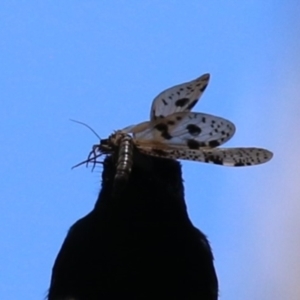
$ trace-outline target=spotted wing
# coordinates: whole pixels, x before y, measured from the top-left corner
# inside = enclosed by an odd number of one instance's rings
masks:
[[[202,113],[181,112],[179,113],[175,113],[165,118],[157,120],[153,122],[144,122],[134,127],[130,127],[131,132],[137,146],[139,145],[142,147],[154,146],[162,149],[170,147],[175,148],[180,148],[184,146],[190,149],[211,148],[216,147],[228,141],[235,134],[235,127],[233,123],[225,119],[211,115]]]
[[[201,150],[181,149],[164,149],[164,150],[152,148],[140,148],[140,152],[153,156],[161,157],[173,159],[180,159],[197,161],[216,164],[226,166],[247,166],[256,165],[264,163],[268,161],[273,157],[273,153],[265,149],[257,148],[227,148],[205,149]]]
[[[159,118],[165,117],[172,114],[177,112],[190,111],[195,105],[205,90],[208,84],[210,75],[209,74],[205,74],[200,77],[194,80],[175,86],[164,91],[157,96],[153,101],[150,114],[150,120],[155,120]]]

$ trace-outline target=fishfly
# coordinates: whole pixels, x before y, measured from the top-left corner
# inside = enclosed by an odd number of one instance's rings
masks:
[[[150,113],[150,120],[139,124],[130,126],[116,131],[106,139],[100,139],[100,143],[93,146],[87,160],[77,165],[90,162],[97,163],[97,158],[104,154],[117,154],[115,179],[127,179],[131,171],[132,163],[133,147],[136,147],[140,152],[148,155],[170,159],[177,159],[190,160],[216,164],[226,166],[248,166],[261,164],[271,160],[273,153],[265,149],[252,147],[222,148],[216,148],[225,143],[232,138],[235,132],[235,127],[233,123],[223,118],[203,113],[191,112],[205,90],[209,82],[209,74],[204,74],[194,80],[169,88],[158,95],[153,101]]]

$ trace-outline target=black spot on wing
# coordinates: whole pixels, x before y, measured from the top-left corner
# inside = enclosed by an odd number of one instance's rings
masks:
[[[203,86],[200,90],[202,92],[204,92],[207,86],[207,84]]]
[[[154,108],[152,111],[153,116],[155,116],[156,111],[155,110]]]
[[[161,134],[161,136],[165,139],[170,140],[172,137],[169,133],[168,131],[163,131]]]
[[[169,134],[168,129],[168,125],[167,125],[164,123],[159,123],[155,125],[154,128],[155,129],[161,132],[161,135],[163,138],[168,140],[172,138],[173,137]]]
[[[213,147],[217,147],[221,144],[216,140],[211,140],[213,141],[209,141],[208,144],[209,146],[213,148]]]
[[[164,99],[162,99],[162,101],[164,105],[168,105],[167,101]]]
[[[198,136],[201,132],[202,131],[201,128],[194,124],[190,124],[186,126],[186,128],[191,135],[194,136]]]
[[[159,123],[155,125],[154,128],[155,129],[162,132],[165,131],[169,130],[168,129],[168,126],[164,123]]]
[[[242,162],[237,162],[233,165],[236,166],[243,166],[246,164]]]
[[[208,156],[205,160],[205,162],[209,163],[212,162],[215,164],[219,165],[223,165],[224,164],[223,160],[219,157],[217,156],[212,155]]]
[[[179,107],[183,107],[184,106],[189,102],[189,98],[181,98],[183,99],[179,99],[175,102],[175,106]]]
[[[199,99],[196,99],[190,103],[187,107],[187,110],[191,110],[196,104],[198,100]]]
[[[166,124],[170,125],[174,125],[176,123],[174,121],[170,120],[166,122],[168,123]]]
[[[199,142],[193,139],[189,139],[188,141],[187,139],[187,146],[191,149],[199,149],[199,148],[201,145]]]

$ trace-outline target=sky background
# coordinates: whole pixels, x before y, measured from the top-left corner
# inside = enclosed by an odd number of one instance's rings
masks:
[[[229,168],[193,162],[183,162],[186,198],[190,216],[194,224],[208,235],[215,255],[215,263],[220,285],[220,299],[266,300],[300,300],[300,165],[299,158],[300,132],[300,54],[300,2],[295,0],[279,1],[160,1],[156,0],[132,1],[17,1],[1,1],[0,16],[0,172],[1,183],[0,212],[0,299],[44,299],[49,285],[52,265],[70,226],[92,209],[99,191],[101,168],[92,172],[84,167],[71,170],[72,166],[85,159],[92,146],[99,140],[84,127],[69,121],[70,118],[90,124],[103,139],[117,129],[148,120],[151,103],[154,97],[164,89],[193,79],[207,72],[211,74],[210,84],[194,110],[230,119],[237,127],[236,135],[224,146],[254,146],[266,148],[274,152],[272,161],[259,167]]]

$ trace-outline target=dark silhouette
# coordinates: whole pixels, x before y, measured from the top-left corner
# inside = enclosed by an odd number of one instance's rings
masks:
[[[208,242],[204,234],[192,225],[186,210],[180,164],[173,160],[151,157],[135,152],[132,171],[127,182],[122,185],[114,185],[115,163],[112,156],[108,156],[103,163],[102,188],[94,208],[90,213],[75,223],[70,230],[55,261],[48,298],[50,300],[65,300],[136,299],[205,300],[216,300],[218,296],[218,284],[213,262],[213,256]],[[113,193],[113,188],[118,189],[117,193]]]

